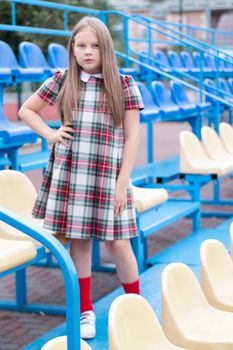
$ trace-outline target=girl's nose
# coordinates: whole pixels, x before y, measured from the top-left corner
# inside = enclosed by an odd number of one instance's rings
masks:
[[[90,55],[91,53],[91,49],[89,48],[87,48],[85,53],[86,55]]]

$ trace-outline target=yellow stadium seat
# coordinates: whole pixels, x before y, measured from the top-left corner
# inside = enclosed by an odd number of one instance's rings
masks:
[[[228,350],[233,349],[233,313],[222,311],[214,308],[208,303],[203,291],[197,279],[191,269],[183,263],[172,263],[165,267],[162,274],[162,315],[164,332],[169,340],[178,346],[182,346],[189,349],[202,350]]]
[[[134,294],[128,294],[117,297],[113,302],[110,308],[108,324],[109,338],[109,350],[156,350],[154,349],[163,350],[180,350],[184,349],[171,344],[166,338],[159,322],[154,312],[148,302],[141,296]]]

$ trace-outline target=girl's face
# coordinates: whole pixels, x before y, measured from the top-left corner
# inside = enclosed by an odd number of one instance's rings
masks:
[[[73,50],[74,55],[78,64],[82,67],[82,70],[90,74],[100,73],[102,69],[101,64],[102,64],[99,46],[96,34],[88,27],[77,33],[74,39]]]

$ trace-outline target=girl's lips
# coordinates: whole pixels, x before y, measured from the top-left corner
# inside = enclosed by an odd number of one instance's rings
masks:
[[[87,59],[83,61],[86,63],[91,63],[95,61],[92,59]]]

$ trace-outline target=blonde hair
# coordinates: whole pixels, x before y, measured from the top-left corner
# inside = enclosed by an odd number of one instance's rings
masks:
[[[77,110],[77,106],[80,95],[80,89],[81,85],[80,81],[81,67],[79,66],[73,53],[73,46],[76,34],[88,27],[95,32],[98,40],[102,65],[102,70],[104,85],[104,92],[113,117],[115,127],[119,127],[123,121],[124,115],[124,99],[123,88],[118,70],[117,60],[114,51],[113,42],[109,30],[103,22],[94,17],[86,16],[79,21],[74,28],[68,44],[69,68],[64,82],[58,96],[58,106],[63,122],[67,123],[72,122],[72,111]]]

